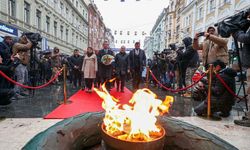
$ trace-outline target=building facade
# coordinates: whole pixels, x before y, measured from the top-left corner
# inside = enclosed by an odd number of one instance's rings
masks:
[[[176,0],[170,0],[169,2],[169,6],[167,7],[165,24],[166,24],[165,28],[166,32],[166,37],[165,42],[167,48],[168,46],[168,45],[172,43],[176,43],[176,7],[175,9]]]
[[[238,13],[239,12],[248,8],[250,8],[250,5],[249,0],[185,0],[185,6],[181,12],[182,25],[181,32],[181,38],[188,36],[194,37],[195,33],[202,32],[206,31],[206,30],[209,26],[213,26],[217,23],[225,19],[226,18]],[[231,38],[229,38],[228,47],[232,48],[233,43]]]
[[[181,13],[185,5],[185,0],[176,0],[175,9],[175,19],[176,17],[175,22],[175,34],[174,39],[175,37],[175,43],[181,43],[179,42],[183,40],[181,38],[182,29],[181,31],[182,25]]]
[[[147,36],[146,38],[145,36],[144,43],[144,49],[146,56],[146,58],[152,58],[154,54],[153,51],[153,44],[154,38],[151,36]]]
[[[114,42],[114,35],[113,37],[111,29],[107,28],[106,27],[105,37],[105,41],[108,41],[110,46],[110,48],[114,48],[115,47]]]
[[[166,15],[167,9],[163,9],[163,10],[159,16],[158,17],[150,33],[150,36],[147,36],[144,41],[144,49],[146,53],[148,59],[153,57],[153,53],[157,51],[163,51],[166,47],[166,43],[165,45],[166,39]]]
[[[147,34],[144,30],[137,28],[133,28],[135,29],[114,29],[112,35],[113,33],[115,41],[114,39],[115,48],[119,48],[123,45],[127,48],[134,48],[134,46],[135,42],[139,42],[141,43],[141,47],[144,47],[144,45],[143,41]]]
[[[36,32],[41,34],[43,38],[41,48],[42,46],[42,50],[53,49],[54,47],[58,47],[62,53],[71,54],[73,49],[79,49],[81,50],[86,48],[88,43],[88,10],[87,6],[83,0],[20,0],[2,0],[0,3],[0,23],[10,27],[16,28],[17,32],[16,36],[20,36],[24,32]]]
[[[89,14],[89,32],[88,45],[94,49],[95,50],[100,50],[105,39],[105,33],[106,29],[105,25],[103,21],[103,19],[99,11],[98,10],[97,6],[95,5],[93,1],[92,0],[88,6]]]

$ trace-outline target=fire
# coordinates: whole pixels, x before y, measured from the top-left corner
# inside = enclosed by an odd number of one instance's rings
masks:
[[[140,89],[136,91],[131,99],[130,98],[129,104],[124,104],[126,105],[119,104],[119,100],[113,97],[109,94],[105,88],[105,83],[102,86],[103,91],[97,90],[99,89],[94,89],[97,93],[104,101],[102,103],[102,107],[106,110],[104,121],[105,129],[108,134],[118,138],[118,139],[130,141],[149,141],[161,136],[162,134],[160,126],[156,125],[157,118],[156,117],[165,113],[168,111],[173,101],[173,97],[167,95],[164,101],[157,99],[157,95],[148,89]]]

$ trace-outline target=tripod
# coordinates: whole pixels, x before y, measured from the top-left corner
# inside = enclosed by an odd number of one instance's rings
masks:
[[[29,73],[30,81],[31,86],[35,87],[37,85],[39,73],[38,72],[36,64],[37,65],[38,65],[37,54],[36,49],[39,47],[35,46],[31,46],[33,47],[30,50],[30,69]],[[31,90],[30,92],[30,94],[31,92],[33,97],[35,93],[35,90]]]
[[[236,50],[236,54],[237,58],[240,71],[240,83],[241,81],[240,87],[237,93],[238,96],[241,89],[242,87],[243,89],[243,94],[244,94],[243,98],[238,101],[237,103],[238,103],[244,99],[245,101],[246,110],[248,111],[248,104],[247,100],[246,96],[247,97],[245,85],[243,77],[242,68],[241,60],[239,50],[239,46],[237,41],[234,37],[234,41]],[[240,48],[242,48],[241,46]]]

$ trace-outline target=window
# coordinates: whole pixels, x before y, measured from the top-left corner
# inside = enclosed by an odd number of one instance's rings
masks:
[[[135,37],[137,35],[137,31],[135,31],[134,33]]]
[[[117,35],[117,31],[115,29],[114,35]]]
[[[76,1],[76,8],[78,8],[78,1]]]
[[[127,43],[129,44],[130,42],[128,39]]]
[[[72,45],[74,41],[74,33],[72,33]]]
[[[133,43],[135,43],[135,40],[133,40]]]
[[[66,8],[66,13],[67,17],[69,13],[69,9],[67,8]]]
[[[122,31],[120,31],[120,35],[122,35]]]
[[[16,0],[9,0],[8,3],[8,12],[10,16],[15,17],[16,17]]]
[[[49,33],[50,31],[50,17],[46,16],[46,32]]]
[[[60,35],[61,39],[62,41],[63,39],[63,26],[61,24],[60,29],[61,37]]]
[[[187,15],[184,19],[184,27],[185,27],[189,26],[190,18],[190,14],[188,17]]]
[[[117,43],[117,40],[114,42]]]
[[[36,25],[38,29],[41,29],[41,11],[40,10],[36,10]]]
[[[57,37],[57,23],[58,22],[54,21],[54,36]]]
[[[24,22],[26,23],[30,23],[30,4],[25,1],[24,4]]]
[[[68,43],[68,36],[69,32],[68,34],[69,30],[67,28],[66,30],[66,40]]]
[[[127,31],[127,35],[130,35],[130,31]]]
[[[208,5],[208,13],[209,13],[215,10],[215,0],[209,0]]]
[[[201,7],[198,9],[198,13],[197,20],[199,20],[203,18],[203,13],[204,15],[203,11],[203,7]]]
[[[75,46],[78,46],[78,34],[76,37],[76,41]]]
[[[64,10],[64,5],[61,1],[60,4],[61,14],[63,14]]]

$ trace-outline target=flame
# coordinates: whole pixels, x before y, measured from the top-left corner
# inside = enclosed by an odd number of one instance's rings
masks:
[[[104,101],[102,103],[102,107],[106,110],[104,121],[105,129],[108,134],[115,136],[119,139],[123,139],[128,140],[136,139],[140,141],[148,141],[152,140],[154,135],[158,135],[160,132],[160,127],[156,125],[157,118],[156,117],[165,113],[168,111],[173,101],[173,97],[167,95],[164,101],[157,99],[157,95],[153,93],[153,92],[146,88],[137,90],[132,97],[128,104],[123,105],[119,104],[119,100],[111,96],[107,91],[104,83],[102,86],[102,90],[94,89],[97,93]]]

